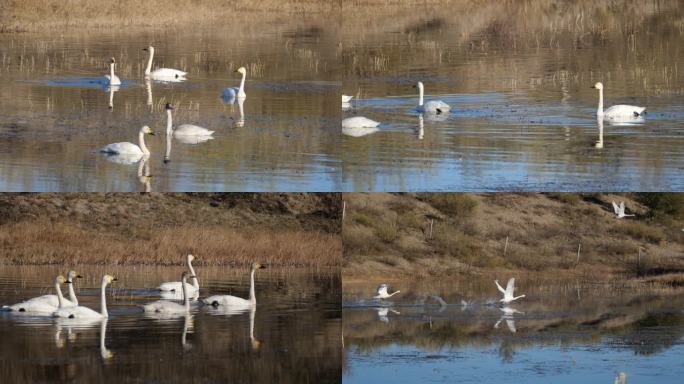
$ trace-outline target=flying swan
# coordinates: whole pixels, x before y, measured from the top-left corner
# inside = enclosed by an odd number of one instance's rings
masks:
[[[154,80],[168,81],[181,80],[185,80],[186,72],[175,69],[165,68],[159,68],[151,71],[154,53],[154,47],[150,46],[147,48],[143,48],[143,51],[149,51],[149,56],[145,73],[145,78],[150,78]]]
[[[186,283],[189,295],[192,296],[197,292],[199,292],[200,288],[197,276],[194,269],[192,265],[192,261],[195,260],[195,256],[189,253],[186,258],[186,264],[190,272],[192,280],[192,285],[189,285]],[[180,292],[183,285],[181,281],[175,281],[173,282],[165,282],[161,284],[158,288],[162,291],[171,291]]]
[[[203,300],[204,303],[216,307],[224,306],[228,307],[248,309],[256,307],[256,302],[254,280],[256,270],[266,268],[261,263],[256,262],[251,264],[249,299],[244,299],[239,297],[228,295],[215,295],[208,297]]]
[[[424,87],[423,83],[419,81],[417,84],[417,87],[419,91],[419,104],[416,108],[417,112],[432,114],[445,114],[449,112],[450,106],[444,102],[440,100],[431,100],[424,103]]]
[[[176,137],[181,136],[208,136],[213,135],[214,131],[198,126],[190,124],[183,124],[179,126],[174,130],[172,127],[172,114],[173,106],[168,102],[165,107],[167,114],[167,127],[166,134],[169,135],[174,134]]]
[[[228,87],[224,89],[222,97],[225,100],[229,100],[237,98],[242,99],[246,98],[246,94],[244,91],[244,87],[246,75],[246,70],[244,67],[240,67],[234,72],[238,73],[242,73],[242,77],[239,88],[237,87]]]
[[[599,102],[597,112],[597,117],[609,119],[633,119],[641,116],[647,108],[644,107],[625,105],[616,105],[609,108],[604,111],[603,108],[603,85],[600,81],[590,88],[599,89]]]
[[[376,291],[376,295],[372,298],[379,299],[385,299],[391,297],[396,294],[400,293],[400,291],[398,290],[392,293],[388,293],[389,286],[388,285],[383,283],[379,285]]]
[[[625,204],[623,200],[619,205],[614,202],[616,201],[612,201],[612,205],[614,210],[614,212],[617,217],[617,218],[621,218],[635,216],[634,214],[626,214],[625,211]]]
[[[513,296],[515,287],[514,289],[515,278],[510,278],[508,282],[505,290],[499,284],[498,280],[495,280],[498,290],[503,293],[504,297],[500,301],[506,304],[521,298],[525,298],[525,295],[521,295],[516,297]]]
[[[108,318],[108,314],[106,304],[106,286],[111,283],[118,280],[113,276],[107,274],[103,276],[101,286],[101,309],[99,313],[89,308],[82,306],[68,307],[59,309],[53,313],[53,317],[75,319],[104,319]]]

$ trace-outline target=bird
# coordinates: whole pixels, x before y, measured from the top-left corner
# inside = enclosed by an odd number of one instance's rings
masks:
[[[106,304],[106,300],[105,296],[106,286],[117,280],[117,278],[107,274],[103,276],[101,286],[101,308],[100,313],[89,308],[82,306],[69,307],[61,308],[53,313],[53,317],[75,319],[95,319],[99,320],[108,318],[108,314]]]
[[[143,48],[143,51],[149,52],[149,56],[147,66],[145,72],[145,77],[150,78],[154,80],[167,81],[180,81],[185,80],[186,72],[175,69],[165,68],[158,68],[153,71],[151,70],[154,53],[154,47],[150,46],[147,48]]]
[[[590,88],[599,89],[599,102],[597,112],[597,117],[611,120],[612,119],[628,119],[640,117],[645,113],[646,108],[637,106],[627,105],[615,105],[603,111],[603,85],[600,81]]]
[[[351,102],[351,101],[354,96],[344,95],[341,96],[342,104],[343,104]]]
[[[250,287],[249,298],[247,299],[242,298],[230,295],[215,295],[202,299],[203,303],[217,307],[231,307],[235,309],[250,309],[256,307],[255,286],[255,274],[256,270],[265,268],[265,266],[258,262],[254,262],[251,266],[250,277]]]
[[[615,215],[620,219],[625,217],[636,216],[633,214],[626,214],[625,211],[625,204],[623,200],[619,205],[614,202],[616,201],[612,201],[612,204]]]
[[[196,125],[190,124],[183,124],[179,126],[175,129],[173,129],[172,124],[172,110],[175,108],[169,103],[165,104],[165,109],[167,113],[167,126],[166,135],[172,135],[172,134],[178,138],[180,136],[198,136],[205,137],[210,136],[215,132],[213,131]]]
[[[222,97],[225,100],[232,100],[236,98],[241,99],[246,98],[246,92],[245,94],[244,89],[246,74],[246,70],[243,66],[234,71],[241,74],[242,76],[239,88],[237,87],[226,87],[223,92]]]
[[[514,290],[515,278],[510,278],[505,289],[499,284],[498,280],[495,280],[495,285],[496,283],[498,290],[505,296],[499,301],[507,304],[521,298],[525,298],[525,295],[521,295],[516,297],[513,296]]]
[[[150,152],[145,144],[144,137],[145,134],[151,135],[155,135],[155,134],[150,127],[146,125],[140,128],[138,137],[139,145],[128,142],[111,143],[99,149],[96,151],[107,155],[124,157],[132,162],[136,162],[145,157],[149,156]]]
[[[199,292],[200,288],[197,276],[191,262],[195,260],[195,256],[189,253],[186,257],[186,264],[190,272],[192,281],[192,285],[187,286],[189,296],[193,296],[197,292]],[[165,282],[161,284],[158,288],[162,291],[168,291],[181,292],[182,286],[183,286],[181,281],[176,281],[172,282]]]
[[[419,91],[419,103],[416,109],[418,112],[432,114],[445,114],[449,112],[450,106],[444,102],[440,100],[431,100],[424,103],[423,97],[424,93],[424,87],[423,83],[419,81],[416,86]]]
[[[379,299],[385,299],[391,297],[396,294],[400,293],[400,291],[398,290],[390,294],[388,291],[389,287],[387,284],[384,283],[379,285],[376,291],[376,295],[372,298]]]
[[[121,85],[121,81],[118,76],[116,76],[114,72],[115,62],[115,58],[112,57],[110,60],[110,74],[108,75],[104,75],[106,85],[114,86],[115,85]]]

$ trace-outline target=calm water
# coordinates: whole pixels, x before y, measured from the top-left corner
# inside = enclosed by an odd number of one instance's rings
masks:
[[[446,14],[428,10],[377,20],[372,28],[360,26],[362,33],[349,28],[342,38],[346,48],[340,56],[345,62],[342,93],[359,96],[342,117],[362,115],[382,123],[378,132],[362,137],[343,137],[343,190],[404,190],[579,190],[606,191],[681,190],[684,186],[684,109],[680,103],[684,87],[684,75],[677,67],[684,57],[681,23],[684,7],[679,1],[640,2],[637,17],[605,14],[593,4],[568,4],[568,10],[533,13],[536,6],[503,4],[474,12]],[[602,139],[595,116],[599,93],[589,87],[599,80],[605,84],[605,105],[628,104],[647,106],[646,120],[627,125],[604,125]],[[426,100],[441,99],[453,107],[448,115],[422,119],[413,109],[418,104],[417,80],[425,84]],[[501,22],[500,13],[512,14],[523,13],[528,23]],[[601,30],[588,29],[600,24]]]
[[[0,91],[0,191],[246,191],[325,191],[338,189],[340,175],[339,140],[339,87],[327,49],[333,37],[323,29],[304,34],[298,29],[307,27],[291,21],[260,30],[182,30],[79,34],[74,32],[55,36],[25,34],[0,36],[0,77],[4,85]],[[110,143],[128,141],[138,144],[138,131],[142,125],[150,125],[158,134],[145,137],[152,154],[147,164],[117,164],[91,151]],[[168,102],[175,104],[174,127],[188,122],[215,131],[213,140],[200,142],[166,141],[164,104]],[[187,81],[178,83],[144,82],[143,74],[148,54],[141,49],[152,43],[156,49],[153,67],[177,68],[189,72]],[[239,86],[240,75],[233,71],[241,66],[247,68],[246,99],[242,104],[227,102],[220,97],[225,86]],[[108,72],[108,57],[116,57],[118,75],[125,83],[117,89],[102,88],[92,81]],[[162,161],[170,146],[169,162]]]
[[[341,374],[340,335],[340,285],[339,274],[332,272],[315,273],[296,270],[265,269],[257,273],[256,291],[258,303],[256,311],[231,314],[205,308],[192,310],[190,315],[167,319],[146,316],[136,306],[159,299],[159,294],[147,289],[163,281],[178,280],[180,268],[118,267],[106,269],[119,277],[107,295],[110,317],[106,323],[78,324],[56,321],[50,318],[30,317],[0,312],[0,375],[14,383],[51,381],[96,382],[280,382],[291,383],[314,382],[338,382]],[[0,304],[14,303],[49,291],[47,281],[61,271],[52,267],[4,268],[0,269]],[[202,296],[219,293],[247,296],[249,283],[246,270],[196,267],[202,287]],[[103,268],[83,268],[77,270],[86,277],[76,282],[79,304],[99,310],[99,283]]]
[[[367,300],[375,290],[367,285],[345,287],[344,318],[345,362],[343,383],[399,382],[428,382],[501,383],[514,381],[521,383],[575,383],[579,382],[604,383],[624,383],[616,380],[625,377],[627,383],[652,383],[677,382],[684,372],[684,313],[681,292],[637,290],[616,285],[572,283],[524,282],[516,292],[528,294],[524,300],[508,306],[507,312],[486,302],[499,297],[491,280],[471,282],[461,281],[435,285],[398,282],[393,285],[404,292],[382,307]],[[450,304],[444,308],[429,299],[427,307],[415,304],[425,295],[439,294]],[[461,307],[460,300],[466,300],[470,305]]]

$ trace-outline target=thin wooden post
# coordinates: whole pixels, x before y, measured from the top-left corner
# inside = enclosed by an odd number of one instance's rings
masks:
[[[579,243],[578,246],[576,262],[575,266],[576,264],[576,267],[579,263],[580,259],[581,246],[581,243]]]
[[[343,201],[342,217],[342,221],[344,221],[346,208],[346,201]]]
[[[429,236],[427,237],[432,240],[433,230],[434,219],[431,219],[430,224]]]
[[[507,236],[505,241],[504,254],[503,256],[506,257],[507,250],[509,239],[509,237]]]

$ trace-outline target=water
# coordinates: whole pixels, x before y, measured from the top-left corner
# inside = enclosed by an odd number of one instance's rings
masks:
[[[77,271],[86,278],[76,281],[79,304],[99,310],[99,282],[104,272],[115,273],[119,280],[108,289],[107,302],[110,317],[106,323],[81,324],[44,317],[32,317],[0,312],[0,375],[12,383],[52,381],[91,382],[278,382],[290,383],[313,382],[338,382],[341,374],[340,337],[340,276],[332,271],[320,271],[266,269],[258,271],[256,281],[257,311],[231,314],[218,312],[212,308],[194,309],[190,315],[168,319],[146,316],[137,306],[160,298],[151,288],[163,281],[178,280],[181,268],[120,267],[81,267]],[[49,283],[61,271],[54,267],[1,267],[0,272],[0,303],[7,304],[48,292]],[[203,294],[232,294],[247,298],[249,282],[244,269],[201,267],[197,268]]]
[[[390,300],[394,305],[375,306],[367,299],[374,290],[367,284],[345,284],[344,335],[346,356],[343,377],[344,383],[397,382],[457,382],[470,383],[485,382],[500,383],[514,381],[520,383],[575,383],[579,381],[598,383],[613,383],[624,375],[629,383],[650,383],[677,382],[684,371],[684,313],[681,308],[684,303],[675,290],[635,288],[619,284],[537,281],[523,282],[516,292],[528,294],[526,298],[509,305],[506,313],[497,305],[487,305],[490,300],[498,299],[496,288],[489,279],[456,280],[450,283],[414,283],[399,281],[393,285],[407,293]],[[417,306],[415,301],[428,294],[441,294],[450,305],[442,308],[432,300],[426,301],[427,306]],[[460,306],[461,299],[469,302],[468,306]]]
[[[608,17],[602,4],[567,4],[561,9],[535,10],[547,3],[519,5],[502,4],[446,14],[426,7],[417,13],[407,10],[384,17],[375,15],[373,24],[346,29],[342,37],[346,49],[340,54],[345,63],[342,92],[358,96],[342,117],[361,115],[382,123],[380,131],[363,137],[344,137],[342,144],[344,170],[342,186],[344,190],[407,191],[502,191],[506,190],[551,191],[567,190],[584,191],[660,191],[681,190],[684,185],[684,131],[681,101],[684,77],[677,68],[684,55],[680,48],[684,40],[680,25],[683,8],[681,2],[641,2],[637,17],[622,11]],[[605,105],[626,104],[647,106],[646,120],[626,125],[604,124],[602,139],[595,115],[599,93],[590,87],[599,80],[605,84]],[[417,81],[425,83],[426,100],[441,99],[453,107],[448,115],[422,118],[413,110],[418,101]]]
[[[331,34],[319,30],[316,35],[297,33],[301,25],[281,20],[260,29],[221,29],[104,31],[85,34],[72,32],[56,35],[24,34],[0,36],[0,75],[4,85],[0,92],[0,191],[296,191],[329,191],[338,189],[340,176],[339,141],[339,87],[326,48],[330,44]],[[152,154],[147,164],[121,164],[92,152],[109,143],[128,141],[138,144],[138,129],[148,124],[157,134],[145,138]],[[173,139],[168,147],[164,106],[168,101],[174,105],[174,126],[190,123],[215,131],[212,140],[201,142]],[[156,49],[153,67],[169,67],[189,71],[185,82],[146,82],[143,78],[148,53],[141,50],[152,43]],[[225,86],[239,86],[240,75],[233,71],[241,66],[247,68],[246,97],[243,103],[228,102],[220,97]],[[111,90],[96,83],[108,70],[109,57],[117,59],[116,72],[124,84]]]

